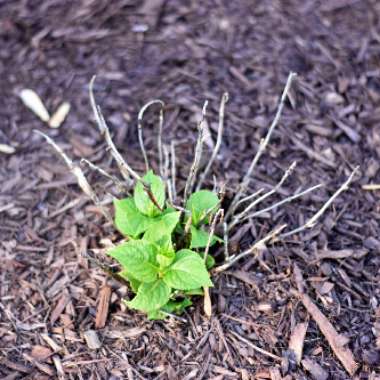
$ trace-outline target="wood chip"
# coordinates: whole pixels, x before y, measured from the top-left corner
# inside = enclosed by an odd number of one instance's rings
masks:
[[[69,295],[66,293],[64,293],[60,298],[56,306],[51,314],[50,321],[51,324],[53,325],[58,319],[64,310],[68,303],[69,303],[70,299]]]
[[[71,105],[67,102],[63,102],[58,108],[51,117],[48,124],[52,128],[59,128],[62,124],[66,118],[70,111]]]
[[[111,294],[111,289],[110,287],[106,285],[100,290],[98,300],[95,323],[95,328],[98,329],[104,328],[107,319]]]
[[[204,287],[204,311],[207,318],[210,319],[212,315],[212,305],[208,287]]]
[[[86,341],[87,346],[91,349],[95,350],[100,348],[102,345],[102,343],[100,341],[96,331],[94,330],[88,330],[84,332],[83,335]]]
[[[116,339],[121,339],[138,337],[146,331],[146,329],[142,327],[136,327],[132,328],[129,328],[125,330],[111,330],[106,333],[107,338]]]
[[[51,349],[47,347],[39,345],[34,345],[31,352],[31,356],[35,359],[40,361],[44,361],[53,353]]]
[[[289,341],[289,349],[293,351],[295,354],[296,359],[298,364],[300,364],[302,357],[304,342],[306,333],[308,326],[308,322],[303,322],[305,323],[298,323],[293,330]]]
[[[362,185],[362,189],[364,190],[371,191],[380,190],[380,184],[365,184],[367,185]]]
[[[11,154],[15,153],[15,148],[13,146],[5,144],[0,144],[0,153],[9,154]]]
[[[357,249],[353,249],[331,250],[321,250],[316,253],[317,258],[318,260],[327,259],[337,259],[335,260],[353,257],[354,258],[359,259],[363,257],[368,254],[368,250],[364,248],[360,249],[361,248]]]
[[[342,344],[341,335],[337,333],[335,329],[328,319],[327,319],[313,302],[307,294],[298,293],[298,295],[304,306],[309,313],[316,322],[319,328],[324,335],[331,347],[335,354],[341,362],[343,366],[352,377],[356,371],[358,366],[354,359],[353,355],[350,349],[343,346]]]
[[[275,367],[271,367],[269,371],[270,371],[271,380],[282,380],[282,378],[279,368]]]
[[[302,360],[302,365],[306,371],[310,372],[311,375],[314,380],[327,380],[328,378],[328,374],[321,366],[310,359],[306,358],[307,359]]]
[[[23,103],[37,116],[44,122],[48,122],[50,118],[50,116],[42,101],[36,92],[30,89],[23,89],[20,93],[19,95]]]

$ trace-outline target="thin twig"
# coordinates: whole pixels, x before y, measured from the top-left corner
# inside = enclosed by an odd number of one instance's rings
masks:
[[[296,165],[296,162],[293,162],[290,166],[285,172],[281,179],[273,189],[266,193],[252,202],[251,201],[250,205],[245,208],[240,214],[236,215],[229,226],[229,230],[230,230],[236,225],[243,220],[247,218],[244,217],[249,213],[250,210],[267,198],[278,191],[294,169]]]
[[[301,226],[283,234],[279,236],[279,240],[283,238],[310,228],[314,227],[318,220],[324,213],[328,208],[341,193],[349,188],[349,185],[353,179],[354,176],[359,169],[358,165],[353,171],[348,178],[340,187],[327,201],[306,223]]]
[[[195,149],[194,158],[186,183],[185,187],[184,196],[184,205],[186,205],[187,198],[192,190],[198,170],[202,154],[203,141],[204,133],[204,126],[208,101],[205,101],[202,111],[202,116],[200,121],[198,125],[198,137]]]
[[[235,210],[233,212],[238,209],[239,206],[244,203],[256,197],[262,193],[265,189],[264,188],[260,188],[259,190],[254,193],[251,194],[243,198],[237,202],[235,206]]]
[[[146,167],[146,171],[150,170],[149,169],[149,164],[144,144],[143,137],[143,118],[144,114],[149,107],[155,104],[159,104],[161,106],[160,111],[159,122],[158,143],[159,165],[160,170],[160,174],[163,175],[162,170],[163,159],[162,148],[162,138],[163,118],[163,114],[164,102],[158,99],[155,99],[145,104],[140,110],[138,116],[138,137],[140,146]]]
[[[173,203],[176,199],[177,194],[176,191],[176,161],[175,146],[175,142],[173,141],[171,141],[170,149],[171,153],[171,175],[172,187],[172,191]]]
[[[244,177],[234,198],[231,205],[231,209],[238,202],[247,189],[251,179],[252,174],[261,156],[265,150],[269,142],[273,132],[279,121],[284,107],[285,101],[293,81],[298,74],[291,72],[288,77],[287,82],[283,91],[277,111],[274,119],[271,124],[267,134],[265,138],[260,142],[259,148],[251,163],[246,175]],[[228,212],[225,218],[229,217]]]
[[[119,168],[121,173],[127,182],[130,183],[130,175],[137,180],[141,180],[141,177],[131,168],[118,151],[113,142],[110,133],[109,129],[102,114],[99,106],[97,106],[94,95],[93,88],[96,77],[97,76],[93,76],[90,82],[89,87],[89,91],[90,101],[94,114],[95,118],[101,134],[103,135],[108,146],[111,152],[112,157],[114,158]]]
[[[219,151],[221,145],[223,134],[224,124],[225,106],[228,101],[228,94],[229,93],[225,92],[222,97],[219,110],[219,122],[217,134],[217,140],[213,151],[210,159],[204,171],[200,177],[199,182],[198,180],[197,190],[200,190],[201,187],[208,174],[213,163]]]
[[[229,268],[241,259],[253,253],[258,253],[264,247],[265,243],[266,243],[271,240],[281,232],[286,226],[286,224],[285,224],[276,228],[268,234],[263,238],[256,242],[248,249],[233,257],[229,260],[223,264],[217,267],[212,271],[215,273],[219,273],[224,271]]]
[[[37,130],[33,130],[37,133],[43,137],[57,152],[63,159],[68,167],[70,171],[76,178],[79,186],[82,190],[94,203],[100,210],[106,219],[113,225],[113,221],[111,216],[107,209],[102,205],[98,197],[90,185],[85,176],[81,168],[77,165],[72,162],[72,161],[54,141],[50,137],[43,133]]]
[[[205,248],[204,255],[204,262],[206,263],[209,250],[211,245],[212,239],[214,235],[215,229],[218,221],[219,219],[219,223],[223,220],[224,212],[224,210],[223,209],[219,209],[217,213],[214,216],[211,225],[210,232],[209,232],[207,244]]]
[[[223,233],[224,247],[224,251],[225,261],[229,261],[230,259],[230,257],[228,247],[229,241],[228,236],[228,232],[227,223],[225,222],[223,222],[223,229],[224,235]]]
[[[246,344],[254,350],[277,361],[280,362],[283,360],[282,358],[263,349],[253,344],[252,342],[245,338],[241,336],[237,333],[233,331],[230,331],[230,333],[238,339]]]
[[[323,187],[323,184],[319,184],[314,186],[313,186],[301,192],[292,195],[280,201],[269,206],[268,207],[245,216],[241,221],[242,221],[256,217],[265,213],[282,205],[290,202],[307,194],[313,191],[322,187]]]
[[[85,164],[89,166],[92,170],[96,171],[105,177],[111,180],[113,183],[117,188],[119,192],[127,192],[128,190],[124,184],[116,177],[108,173],[103,169],[84,158],[82,158],[80,162],[81,164]]]

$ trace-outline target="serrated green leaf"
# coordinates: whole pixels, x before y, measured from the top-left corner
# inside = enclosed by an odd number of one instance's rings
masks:
[[[142,282],[151,282],[156,280],[158,272],[158,264],[156,260],[157,250],[154,245],[142,240],[132,240],[125,243],[123,243],[108,251],[108,255],[116,259],[128,273],[131,273],[134,278]]]
[[[161,278],[155,281],[150,283],[143,283],[141,284],[135,297],[131,301],[127,302],[127,305],[132,308],[147,312],[159,309],[167,303],[170,297],[170,288]]]
[[[165,251],[167,252],[163,252],[157,255],[157,260],[159,264],[161,269],[164,268],[168,267],[173,261],[175,258],[175,252],[173,251]]]
[[[179,221],[180,216],[180,212],[175,211],[173,212],[167,212],[160,216],[155,218],[154,221],[145,233],[143,239],[153,243],[158,241],[165,236],[170,236],[175,228]]]
[[[161,212],[160,210],[151,199],[144,187],[142,182],[138,182],[135,187],[134,192],[134,198],[135,204],[138,210],[145,215],[152,217],[159,215]],[[164,207],[165,199],[165,187],[164,183],[160,177],[153,174],[153,171],[150,170],[142,179],[150,186],[150,190],[156,202],[161,209]]]
[[[216,194],[210,191],[206,190],[201,190],[192,194],[189,198],[186,204],[186,209],[191,212],[192,222],[193,226],[197,226],[202,219],[204,219],[208,213],[212,213],[216,211],[219,203],[219,199]]]
[[[191,232],[191,239],[190,248],[203,248],[207,246],[209,235],[207,232],[201,229],[191,226],[190,230]],[[210,246],[212,246],[217,242],[222,242],[224,241],[214,234],[211,240],[211,242]]]
[[[145,215],[140,212],[136,207],[133,198],[129,197],[130,198],[120,199],[122,200],[114,199],[115,217],[115,224],[117,229],[125,236],[136,238],[142,233],[145,232],[152,223],[152,219]]]
[[[141,282],[133,277],[130,273],[125,270],[120,272],[119,271],[119,275],[128,281],[133,292],[137,292]]]
[[[172,265],[168,268],[163,277],[164,280],[170,287],[181,290],[189,290],[205,286],[212,286],[209,274],[203,261],[199,254],[193,251],[186,249],[176,252],[176,258]]]

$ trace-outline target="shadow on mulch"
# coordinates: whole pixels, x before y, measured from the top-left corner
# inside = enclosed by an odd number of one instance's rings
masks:
[[[3,2],[0,6],[1,76],[0,80],[1,116],[0,142],[16,147],[13,155],[0,154],[0,242],[2,263],[0,273],[0,378],[5,379],[31,378],[104,379],[236,379],[349,378],[312,318],[290,291],[296,287],[291,273],[294,262],[302,269],[308,294],[347,342],[359,366],[357,379],[375,379],[380,373],[380,295],[379,282],[380,220],[378,192],[362,190],[364,183],[379,183],[380,129],[379,28],[380,4],[375,1],[234,1],[205,2],[152,0],[144,3],[123,0],[86,2],[48,0],[43,2]],[[55,139],[73,158],[85,157],[116,172],[92,119],[88,97],[88,83],[93,73],[98,75],[96,94],[115,137],[115,142],[136,170],[143,169],[137,142],[136,123],[138,108],[153,97],[166,101],[165,141],[176,140],[179,179],[186,179],[192,154],[195,126],[205,97],[210,101],[209,129],[215,139],[218,103],[223,91],[229,91],[224,141],[214,173],[233,188],[244,173],[274,113],[288,71],[301,74],[269,150],[259,165],[250,190],[273,186],[292,161],[298,160],[298,167],[281,196],[311,183],[326,183],[324,190],[296,204],[290,204],[255,222],[239,244],[243,246],[282,221],[294,227],[306,220],[331,194],[358,163],[361,167],[361,177],[338,199],[316,228],[268,250],[259,261],[248,260],[216,279],[212,295],[214,315],[210,322],[204,318],[200,301],[185,315],[186,323],[180,321],[150,322],[142,315],[126,309],[120,301],[128,292],[83,258],[87,250],[99,248],[101,238],[115,238],[114,232],[102,219],[97,209],[82,195],[64,165],[32,130],[41,129]],[[73,108],[61,129],[50,130],[22,105],[17,95],[21,88],[34,88],[52,112],[65,99]],[[304,362],[297,366],[288,350],[290,333],[298,323],[309,321],[303,353]],[[96,331],[98,340],[85,339],[85,332],[94,329],[97,303],[106,288],[111,288],[110,308],[105,326]],[[152,112],[145,134],[151,157],[155,158],[155,117]],[[107,185],[91,173],[90,179],[102,196],[108,192]],[[274,356],[265,356],[236,338],[237,333]],[[330,258],[345,249],[344,257]]]

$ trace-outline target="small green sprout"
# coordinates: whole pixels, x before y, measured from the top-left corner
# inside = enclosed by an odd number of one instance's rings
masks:
[[[203,190],[195,192],[189,197],[184,211],[177,211],[172,207],[168,206],[165,195],[165,185],[161,178],[149,170],[143,178],[135,186],[133,196],[114,201],[116,227],[128,240],[109,250],[108,254],[120,263],[121,269],[119,275],[128,281],[135,295],[132,300],[126,302],[127,306],[147,313],[150,319],[162,319],[169,313],[181,313],[184,309],[192,304],[190,299],[191,295],[203,294],[202,288],[213,286],[209,272],[215,263],[213,257],[208,255],[205,263],[202,250],[208,245],[209,232],[204,229],[218,210],[220,201],[217,195],[211,191]],[[215,235],[211,239],[211,245],[224,241]]]

